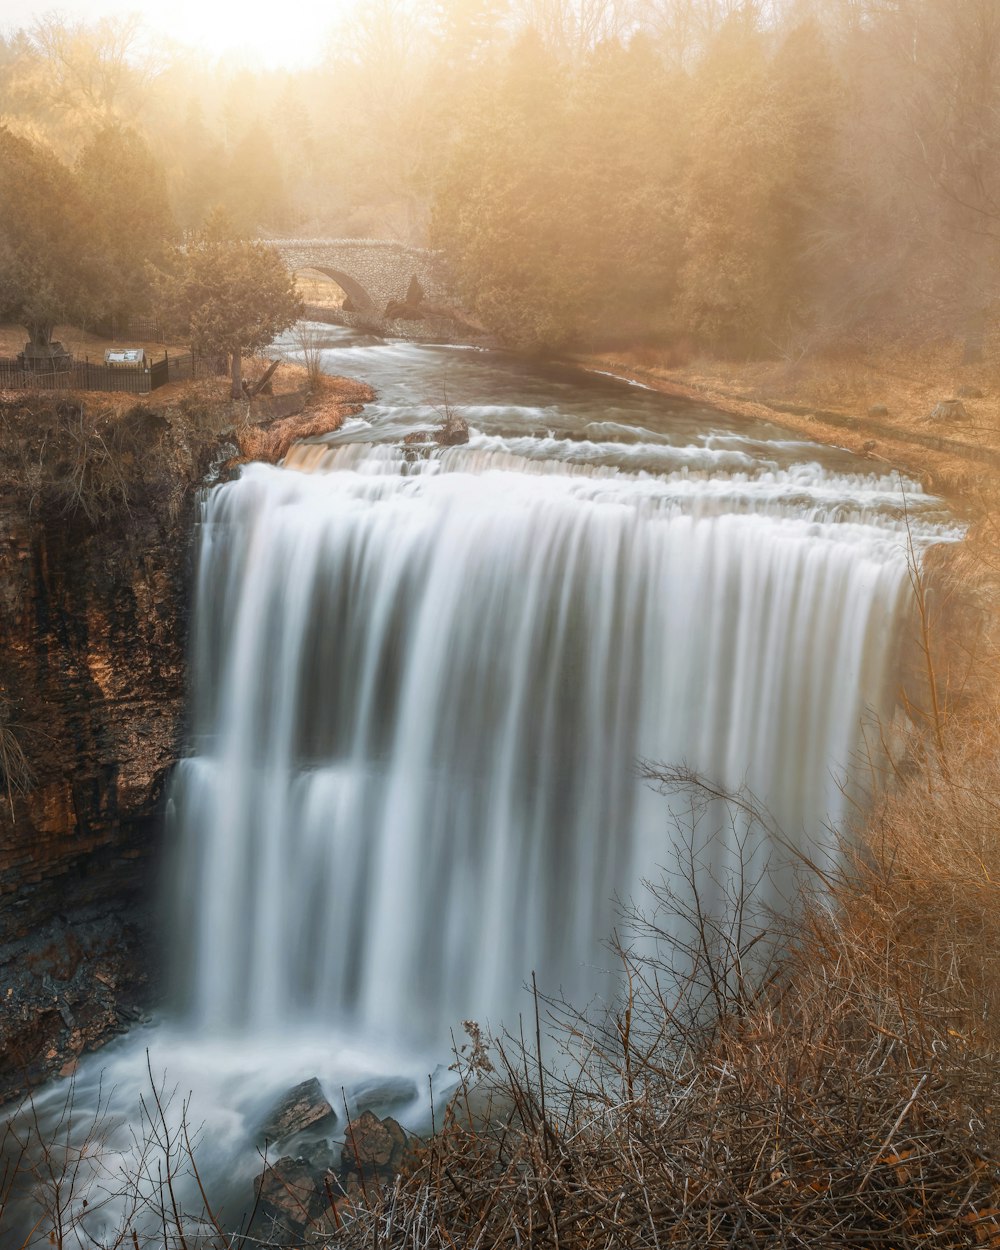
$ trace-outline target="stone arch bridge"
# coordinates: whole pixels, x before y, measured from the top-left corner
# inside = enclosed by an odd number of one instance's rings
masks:
[[[405,302],[412,278],[416,277],[429,305],[454,303],[445,275],[443,261],[439,253],[390,241],[354,239],[272,239],[266,241],[280,253],[291,273],[309,269],[327,275],[342,288],[357,313],[383,317],[392,302]]]

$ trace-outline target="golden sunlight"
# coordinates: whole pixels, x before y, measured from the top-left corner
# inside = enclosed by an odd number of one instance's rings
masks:
[[[192,48],[212,59],[229,58],[251,67],[269,69],[306,67],[320,59],[332,31],[357,7],[357,0],[299,0],[291,13],[267,0],[244,0],[240,3],[205,3],[201,0],[176,0],[167,6],[155,0],[65,0],[55,11],[49,0],[13,0],[2,7],[2,27],[9,29],[26,26],[57,11],[61,20],[91,22],[104,18],[139,17],[148,31]]]

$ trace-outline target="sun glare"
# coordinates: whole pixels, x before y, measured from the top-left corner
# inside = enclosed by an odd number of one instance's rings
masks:
[[[298,69],[318,61],[332,32],[357,5],[357,0],[298,0],[292,13],[283,13],[271,0],[245,0],[241,3],[205,3],[201,0],[176,0],[168,6],[153,0],[127,0],[105,3],[100,0],[68,0],[58,6],[58,15],[70,21],[88,21],[137,13],[150,31],[197,50],[209,58],[231,57],[255,67]],[[0,24],[7,29],[31,25],[36,19],[54,11],[48,0],[15,0],[3,6]]]

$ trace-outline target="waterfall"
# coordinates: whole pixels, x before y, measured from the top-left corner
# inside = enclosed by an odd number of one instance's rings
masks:
[[[615,900],[631,899],[671,856],[669,808],[636,779],[637,759],[683,763],[727,789],[750,788],[785,833],[810,851],[844,818],[864,715],[891,717],[901,617],[910,601],[898,484],[878,477],[830,473],[812,464],[779,469],[732,446],[699,447],[477,435],[469,446],[420,456],[398,446],[361,442],[300,448],[282,469],[255,465],[208,496],[202,521],[195,611],[193,749],[174,786],[181,869],[175,918],[180,989],[190,1019],[203,1030],[265,1032],[322,1020],[394,1036],[434,1037],[466,1017],[498,1022],[517,1009],[519,988],[534,970],[542,984],[584,1004],[601,987],[602,945],[616,923]]]
[[[372,378],[381,399],[330,439],[293,448],[282,468],[253,465],[206,495],[197,537],[188,751],[171,784],[168,838],[173,863],[165,946],[174,969],[174,1008],[81,1061],[70,1092],[57,1080],[37,1091],[23,1130],[64,1137],[78,1225],[96,1245],[136,1218],[130,1177],[141,1205],[161,1184],[162,1145],[149,1148],[150,1077],[163,1090],[171,1133],[186,1113],[199,1125],[199,1179],[177,1177],[184,1210],[199,1211],[201,1184],[230,1215],[247,1210],[260,1168],[261,1125],[290,1086],[315,1076],[339,1117],[332,1136],[309,1146],[325,1158],[346,1118],[368,1108],[428,1132],[431,1097],[439,1109],[453,1088],[448,1039],[464,1020],[515,1028],[532,972],[542,990],[598,1012],[618,992],[604,941],[689,842],[703,906],[722,906],[727,869],[744,867],[764,906],[782,906],[796,852],[816,858],[862,802],[869,723],[893,718],[900,646],[911,605],[910,564],[929,543],[958,536],[937,500],[847,454],[633,388],[548,367],[531,370],[513,356],[360,341],[336,331],[326,367]],[[738,806],[653,793],[636,772],[640,760],[687,766],[722,792],[750,791],[769,816],[750,840]],[[467,447],[410,444],[440,418],[426,398],[442,373],[473,430]],[[93,1116],[102,1121],[100,1152],[89,1137]]]

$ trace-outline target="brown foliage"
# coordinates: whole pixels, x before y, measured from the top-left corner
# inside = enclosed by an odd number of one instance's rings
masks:
[[[313,386],[320,388],[318,400],[304,411],[269,423],[259,424],[246,423],[237,433],[242,459],[276,464],[283,459],[293,443],[327,434],[337,430],[346,418],[361,411],[363,404],[373,399],[372,389],[363,383],[340,378],[330,379],[318,374]]]

